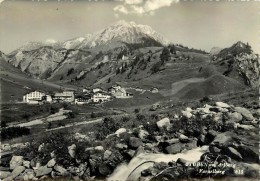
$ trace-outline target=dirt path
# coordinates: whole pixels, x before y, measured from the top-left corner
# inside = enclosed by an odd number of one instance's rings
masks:
[[[91,121],[88,121],[90,120],[86,121],[75,123],[68,124],[64,126],[51,129],[46,130],[46,132],[57,130],[67,128],[69,127],[81,125],[85,125],[94,123],[98,123],[102,121],[103,119],[104,118],[99,118]]]
[[[45,122],[49,122],[62,120],[68,117],[63,114],[71,111],[69,110],[60,109],[59,112],[56,113],[43,118],[33,120],[25,123],[21,123],[17,125],[14,126],[27,127],[29,127],[41,124],[44,124]]]

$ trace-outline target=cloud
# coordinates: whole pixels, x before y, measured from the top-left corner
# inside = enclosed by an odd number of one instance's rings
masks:
[[[143,0],[125,0],[125,4],[139,4],[143,3]]]
[[[123,13],[124,14],[128,14],[129,13],[125,6],[121,5],[117,5],[119,6],[114,7],[114,11],[117,12]]]
[[[123,5],[118,5],[114,8],[115,14],[116,12],[118,17],[118,13],[127,14],[148,15],[154,15],[154,11],[164,7],[168,7],[172,5],[173,3],[177,3],[180,1],[178,0],[125,0]]]

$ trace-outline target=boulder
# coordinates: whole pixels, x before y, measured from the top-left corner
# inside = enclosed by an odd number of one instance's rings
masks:
[[[54,167],[54,170],[58,172],[61,176],[65,176],[68,175],[68,171],[64,168],[61,166],[56,164]]]
[[[239,122],[241,121],[243,117],[242,116],[240,113],[236,112],[232,113],[228,113],[228,117],[230,121]]]
[[[237,128],[240,128],[246,130],[251,130],[256,128],[252,125],[251,125],[237,124]]]
[[[231,147],[226,147],[228,148],[223,148],[222,151],[222,153],[228,156],[233,159],[240,161],[242,160],[242,156],[241,155],[235,148]]]
[[[235,111],[241,114],[242,114],[242,115],[245,119],[249,121],[253,121],[255,119],[251,113],[250,111],[245,108],[241,107],[235,107]]]
[[[148,138],[146,137],[150,134],[145,130],[141,129],[140,131],[139,129],[138,137],[143,140],[143,139]]]
[[[30,161],[23,161],[23,166],[27,168],[30,168]]]
[[[104,150],[103,146],[96,146],[94,149],[97,151],[103,151]]]
[[[101,164],[98,168],[99,173],[104,176],[110,175],[112,172],[112,171],[109,166],[105,164]]]
[[[168,154],[175,154],[181,152],[182,147],[181,143],[177,143],[172,145],[171,145],[167,147],[165,148],[167,149],[165,149]]]
[[[158,128],[160,129],[161,128],[166,127],[166,128],[170,126],[170,122],[169,118],[164,118],[162,119],[156,123]]]
[[[216,102],[216,106],[223,108],[229,108],[230,106],[228,104],[221,102]]]
[[[106,150],[104,153],[103,158],[105,160],[107,160],[110,156],[112,153],[110,150]]]
[[[169,145],[177,143],[180,141],[178,138],[174,138],[164,141],[167,142]]]
[[[255,149],[255,151],[249,147],[245,146],[239,146],[238,145],[237,150],[241,155],[243,159],[243,161],[248,162],[259,163],[259,154],[258,149]]]
[[[187,111],[181,111],[182,115],[187,118],[188,118],[188,119],[192,117],[193,115],[191,112]]]
[[[23,180],[27,180],[25,181],[32,180],[35,176],[35,174],[33,169],[26,169],[23,174]]]
[[[121,143],[117,143],[115,146],[116,148],[120,150],[127,149],[129,147],[125,144]]]
[[[54,158],[50,160],[49,160],[47,164],[47,167],[54,167],[56,163],[55,159]]]
[[[11,174],[12,178],[15,178],[22,173],[25,169],[25,167],[23,166],[18,166],[16,167],[15,167]]]
[[[187,166],[185,165],[189,162],[188,161],[182,158],[178,158],[176,162],[176,163],[180,164],[184,166]]]
[[[39,144],[38,151],[39,152],[41,152],[45,144],[43,142],[40,146]]]
[[[1,146],[1,150],[4,152],[12,150],[11,149],[11,148],[10,144],[2,144]]]
[[[213,113],[212,117],[214,121],[218,122],[222,121],[223,116],[222,113],[223,112],[219,112],[214,114]]]
[[[7,171],[1,171],[0,178],[1,180],[6,178],[10,176],[11,174],[11,172]]]
[[[113,152],[109,158],[105,163],[113,170],[121,163],[124,161],[124,158],[122,154],[118,151],[113,151]],[[101,163],[100,161],[99,163]]]
[[[133,158],[135,154],[135,151],[130,149],[131,150],[128,150],[125,152],[126,154],[129,158]]]
[[[127,130],[125,128],[122,128],[118,129],[115,133],[119,138],[119,135],[126,132]]]
[[[188,137],[182,134],[180,134],[179,137],[180,142],[184,143],[188,143],[190,141]]]
[[[91,154],[90,155],[95,153],[95,148],[93,147],[89,147],[85,149],[85,151],[87,154]]]
[[[228,130],[237,129],[237,124],[239,124],[231,120],[230,121],[226,121],[225,124],[225,128]]]
[[[213,130],[209,130],[205,136],[206,136],[206,139],[208,143],[212,142],[218,134],[219,133]]]
[[[68,146],[68,151],[71,157],[74,158],[75,158],[75,154],[76,146],[75,144],[70,145],[72,146]]]
[[[12,171],[15,167],[20,166],[22,165],[24,160],[23,161],[23,156],[13,156],[10,162],[10,168]]]
[[[48,165],[44,166],[40,166],[37,170],[36,173],[36,177],[38,177],[50,174],[52,170],[53,169],[46,166]]]
[[[130,137],[129,140],[129,146],[133,148],[137,148],[142,145],[142,141],[138,138],[134,137]]]
[[[182,149],[190,150],[197,147],[197,139],[193,139],[189,141],[190,142],[182,145]]]
[[[189,107],[187,107],[185,111],[190,112],[194,111]]]
[[[206,141],[206,136],[202,134],[198,137],[198,146],[202,146],[207,144]]]
[[[209,151],[212,153],[220,153],[221,151],[222,150],[217,147],[213,145],[210,145],[209,147]]]
[[[233,140],[230,132],[223,132],[225,133],[221,133],[216,136],[212,143],[217,145],[224,146],[229,144],[231,140],[232,141]]]

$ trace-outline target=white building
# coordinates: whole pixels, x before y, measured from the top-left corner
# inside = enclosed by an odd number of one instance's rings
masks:
[[[74,92],[72,91],[65,91],[61,93],[55,93],[54,98],[55,96],[55,99],[59,101],[60,99],[60,101],[69,102],[73,102],[75,98],[74,97]]]
[[[43,98],[44,95],[45,97],[45,93],[39,91],[35,91],[24,95],[23,98],[23,102],[31,104],[37,104],[41,102],[42,102]]]
[[[156,88],[154,87],[149,90],[153,93],[158,93],[160,91]]]
[[[96,92],[104,91],[100,88],[95,88],[91,91],[94,93],[98,93]]]
[[[98,92],[94,93],[91,97],[91,100],[96,103],[100,102],[104,102],[110,100],[111,98],[111,96],[102,92]]]
[[[114,97],[119,98],[131,98],[132,96],[132,94],[128,93],[127,93],[125,89],[118,85],[114,86],[112,86],[109,90],[109,91]]]

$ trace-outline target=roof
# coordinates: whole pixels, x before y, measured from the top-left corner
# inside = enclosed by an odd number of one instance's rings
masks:
[[[74,96],[74,92],[70,91],[65,91],[61,93],[55,93],[55,97],[70,97]]]
[[[35,92],[39,92],[43,94],[45,93],[43,91],[35,90],[33,91],[28,92],[25,94],[23,95],[29,94]]]

